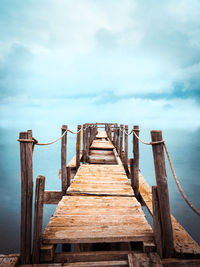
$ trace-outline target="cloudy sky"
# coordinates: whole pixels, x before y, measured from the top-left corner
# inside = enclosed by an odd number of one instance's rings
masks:
[[[118,121],[146,126],[197,129],[200,125],[200,0],[194,0],[99,0],[8,0],[0,0],[0,127],[9,127],[33,124],[37,126],[51,123],[57,127],[64,123],[69,124],[75,124],[85,122]]]

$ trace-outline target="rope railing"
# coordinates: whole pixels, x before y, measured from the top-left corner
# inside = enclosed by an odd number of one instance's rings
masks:
[[[135,133],[134,128],[129,134],[133,133],[140,142],[146,145],[150,145],[163,144],[169,163],[170,167],[171,170],[175,181],[180,193],[185,201],[188,205],[196,214],[200,216],[200,210],[197,209],[187,197],[182,188],[176,175],[169,153],[167,146],[164,140],[152,142],[146,142],[139,138],[139,136]]]
[[[33,145],[43,146],[48,145],[54,144],[55,143],[64,137],[67,132],[70,132],[72,134],[78,134],[83,128],[83,126],[81,126],[80,130],[76,132],[73,131],[69,129],[65,129],[67,130],[58,138],[50,142],[44,143],[39,143],[39,142],[36,138],[32,137],[32,139],[17,139],[17,141],[22,142],[29,143],[33,143]],[[84,126],[84,129],[91,128],[95,128],[95,126],[89,125],[88,126]]]

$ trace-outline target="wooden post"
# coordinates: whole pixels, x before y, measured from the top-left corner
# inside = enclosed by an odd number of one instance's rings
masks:
[[[80,165],[80,149],[81,143],[80,136],[81,138],[81,133],[80,128],[81,130],[81,125],[78,125],[77,128],[77,133],[78,131],[77,136],[76,151],[76,169],[77,171]]]
[[[117,127],[117,143],[116,148],[119,155],[120,152],[120,129],[121,128]]]
[[[133,186],[136,197],[139,195],[139,141],[137,137],[136,137],[133,132],[133,153],[134,157],[133,172]],[[136,124],[133,128],[134,132],[139,136],[139,126],[137,125]]]
[[[120,133],[121,131],[120,136],[120,153],[119,151],[120,157],[122,157],[123,143],[123,130],[124,128],[122,124],[120,126]]]
[[[71,167],[67,167],[67,189],[70,185],[71,181]]]
[[[157,186],[152,186],[152,198],[153,216],[153,227],[154,235],[156,246],[157,252],[161,258],[163,257],[162,244],[162,229],[161,225],[160,210],[159,203],[158,199]]]
[[[134,187],[134,172],[133,174],[134,170],[134,159],[132,158],[130,158],[130,173],[131,185],[133,189]]]
[[[125,130],[124,137],[125,145],[124,143],[125,148],[125,152],[124,150],[125,153],[124,158],[124,167],[126,172],[128,172],[128,125],[125,125]]]
[[[89,144],[90,137],[89,139],[90,132],[89,127],[87,124],[86,135],[86,161],[87,163],[89,158],[89,154],[90,142]]]
[[[33,180],[32,157],[32,131],[30,130],[26,132],[22,132],[19,134],[20,144],[20,150],[21,172],[21,223],[20,246],[20,256],[21,264],[26,264],[30,263],[31,259],[31,250],[32,228],[32,209],[33,187]],[[29,142],[23,142],[26,138]]]
[[[113,144],[116,148],[116,124],[114,124],[113,129]]]
[[[67,161],[67,134],[66,129],[67,131],[68,127],[67,125],[62,125],[61,132],[62,136],[63,135],[65,131],[66,133],[61,140],[61,186],[62,194],[65,195],[66,193],[67,185],[66,187],[67,179],[67,173],[66,169]]]
[[[86,139],[86,124],[84,124],[83,127],[83,163],[86,163],[86,155],[87,151],[86,153],[87,148]]]
[[[33,244],[33,248],[32,263],[37,264],[35,263],[39,263],[40,257],[40,239],[42,234],[43,218],[43,209],[44,199],[45,181],[45,177],[43,176],[38,176],[36,180],[35,200],[34,219],[34,225]]]
[[[160,144],[156,144],[152,145],[152,146],[154,161],[155,172],[157,184],[157,188],[158,194],[159,204],[161,215],[162,230],[163,240],[163,247],[164,257],[172,257],[174,254],[173,235],[171,219],[170,212],[169,196],[168,191],[167,176],[166,172],[165,161],[163,145],[161,142]],[[162,131],[151,131],[151,136],[152,142],[162,141]]]

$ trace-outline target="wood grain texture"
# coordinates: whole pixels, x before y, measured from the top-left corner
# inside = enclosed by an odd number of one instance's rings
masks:
[[[31,253],[32,231],[32,212],[33,190],[33,177],[32,158],[33,150],[32,143],[20,142],[20,151],[21,173],[21,227],[20,244],[20,248],[21,262],[24,263],[30,263],[31,257]],[[20,139],[25,139],[32,140],[32,131],[30,130],[26,132],[21,132],[19,136]]]
[[[168,187],[166,170],[164,152],[163,144],[161,143],[159,144],[152,145],[152,146],[154,161],[155,174],[156,178],[158,197],[160,210],[161,222],[162,226],[163,252],[165,257],[172,257],[174,254],[173,233],[170,212],[170,207],[169,198]],[[162,132],[160,131],[151,131],[151,136],[152,142],[162,141]]]
[[[171,216],[173,232],[174,243],[175,255],[179,256],[192,257],[200,257],[200,247],[189,234],[174,217],[171,213]],[[140,172],[139,179],[139,191],[142,198],[145,204],[151,215],[153,215],[152,200],[152,194],[151,189],[147,183],[144,178]]]
[[[67,133],[62,137],[61,142],[61,182],[62,194],[64,195],[67,188],[67,182],[66,184],[67,178],[66,164],[67,162]],[[64,133],[68,128],[68,126],[66,125],[62,125],[61,131],[61,135],[65,134]]]
[[[34,219],[34,224],[33,241],[33,245],[32,262],[35,263],[39,263],[40,257],[40,239],[42,234],[43,220],[43,213],[44,197],[45,181],[45,177],[43,176],[38,176],[36,180],[35,200]]]

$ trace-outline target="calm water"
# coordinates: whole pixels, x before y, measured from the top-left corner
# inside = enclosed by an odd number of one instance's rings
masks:
[[[0,223],[0,253],[13,253],[19,251],[20,208],[20,172],[19,149],[19,145],[17,141],[19,130],[25,130],[16,128],[11,130],[0,129],[0,212],[1,216]],[[200,158],[200,145],[199,140],[200,134],[200,130],[193,132],[188,132],[176,130],[164,130],[163,135],[166,142],[173,161],[176,172],[182,186],[189,199],[200,209],[200,166],[199,162]],[[34,186],[37,175],[44,175],[46,178],[46,189],[53,190],[60,190],[60,181],[58,178],[58,170],[60,167],[60,142],[50,146],[40,147],[36,147],[34,151],[33,163],[34,173]],[[171,211],[177,219],[187,230],[198,243],[200,243],[200,218],[190,210],[182,198],[171,175],[168,164],[167,163],[168,173],[168,178],[170,197]],[[150,185],[155,185],[155,180],[153,162],[151,147],[140,144],[140,168],[143,175]],[[47,129],[47,127],[40,127],[40,131],[33,127],[33,136],[37,138],[42,142],[52,140],[60,134],[60,129]],[[68,160],[70,160],[75,152],[75,140],[74,136],[70,134],[68,140]],[[46,225],[50,217],[54,213],[55,206],[47,205],[44,210],[44,226]],[[150,138],[149,129],[141,129],[141,137],[148,141]],[[129,157],[132,157],[132,143],[130,138],[129,143]]]

